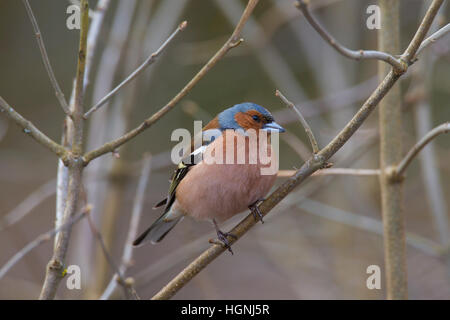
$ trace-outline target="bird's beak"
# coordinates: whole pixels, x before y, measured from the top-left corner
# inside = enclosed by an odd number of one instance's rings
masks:
[[[273,131],[279,132],[281,133],[287,131],[284,128],[274,121],[267,123],[262,127],[262,130],[270,132],[275,132]]]

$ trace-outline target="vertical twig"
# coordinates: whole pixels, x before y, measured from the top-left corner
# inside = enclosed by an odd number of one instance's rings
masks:
[[[381,173],[380,180],[382,207],[382,213],[384,229],[384,243],[387,290],[387,299],[407,299],[407,285],[405,239],[403,208],[403,185],[402,181],[389,174],[387,169],[402,159],[402,115],[400,86],[394,86],[380,104],[379,113],[380,139],[380,163]],[[399,15],[399,2],[390,0],[380,0],[381,15],[383,26],[378,33],[379,50],[395,54],[399,52],[400,46]],[[388,70],[386,64],[379,62],[379,78],[383,80]]]
[[[71,158],[68,162],[69,172],[68,171],[69,179],[67,199],[63,219],[63,223],[70,220],[77,210],[78,200],[80,192],[83,166],[81,159],[81,155],[83,151],[83,87],[86,57],[87,37],[89,22],[89,4],[87,0],[81,0],[81,25],[78,55],[78,61],[75,84],[74,108],[72,113],[73,129],[70,133],[72,142],[71,153]],[[71,226],[59,233],[58,241],[54,249],[53,255],[47,266],[47,272],[39,299],[53,299],[56,294],[57,288],[62,278],[65,258],[69,242]]]

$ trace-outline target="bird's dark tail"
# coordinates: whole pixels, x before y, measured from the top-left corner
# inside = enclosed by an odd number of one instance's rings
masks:
[[[168,212],[162,215],[145,231],[133,242],[133,246],[138,246],[150,240],[153,245],[160,241],[166,236],[168,232],[172,230],[178,222],[182,220],[183,216],[182,215],[168,221],[167,220],[167,215],[170,213]]]

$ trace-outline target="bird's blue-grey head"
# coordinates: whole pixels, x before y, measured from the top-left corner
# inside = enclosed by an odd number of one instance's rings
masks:
[[[272,115],[268,110],[261,106],[254,103],[246,102],[244,103],[237,104],[225,110],[218,115],[218,120],[221,130],[232,129],[236,130],[239,129],[244,129],[241,124],[238,123],[239,119],[243,118],[237,115],[244,115],[249,119],[245,122],[251,127],[253,121],[254,126],[258,127],[262,130],[269,131],[285,132],[285,129],[277,123],[275,121]]]

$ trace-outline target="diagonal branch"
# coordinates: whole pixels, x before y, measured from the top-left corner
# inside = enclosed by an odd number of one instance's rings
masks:
[[[115,151],[119,147],[135,137],[150,127],[176,106],[180,100],[188,94],[192,89],[217,63],[229,50],[237,46],[243,41],[240,37],[241,32],[245,24],[259,0],[249,0],[247,5],[238,23],[231,36],[221,48],[217,52],[188,83],[184,88],[163,107],[158,111],[139,125],[139,126],[120,137],[112,141],[107,143],[95,150],[89,152],[84,155],[83,159],[85,166],[94,159],[106,153]]]
[[[351,50],[345,47],[336,40],[311,14],[309,10],[307,1],[303,0],[295,1],[295,6],[303,13],[306,19],[325,41],[331,45],[334,49],[344,56],[348,58],[357,60],[370,59],[380,60],[385,62],[391,65],[396,70],[403,73],[406,67],[407,68],[401,60],[396,58],[390,54],[385,52],[369,50]]]
[[[19,221],[32,211],[36,207],[49,197],[55,194],[55,186],[56,182],[55,179],[51,179],[29,195],[22,201],[12,210],[8,213],[2,216],[0,220],[0,232],[10,227]]]
[[[311,144],[314,155],[315,154],[319,152],[319,148],[318,143],[309,125],[303,116],[298,108],[291,102],[278,90],[277,89],[275,95],[279,97],[284,103],[298,115],[299,119],[307,134]]]
[[[19,261],[27,254],[35,248],[44,242],[48,241],[56,234],[61,231],[70,227],[77,222],[82,218],[88,214],[91,208],[85,207],[82,212],[65,223],[60,226],[40,235],[36,239],[29,243],[23,248],[14,255],[0,270],[0,279]]]
[[[17,125],[23,129],[23,132],[31,136],[33,139],[53,152],[60,158],[65,162],[68,156],[68,150],[50,138],[42,132],[31,122],[23,117],[17,112],[0,96],[0,112],[6,112],[7,116],[14,121]]]
[[[436,127],[428,133],[413,146],[406,155],[401,161],[395,168],[395,175],[402,176],[404,172],[412,161],[426,145],[439,135],[450,132],[450,123],[448,122]]]
[[[24,6],[25,6],[33,27],[38,45],[40,50],[43,62],[50,79],[52,85],[55,91],[56,96],[62,108],[67,115],[70,115],[70,110],[67,102],[61,89],[55,76],[51,65],[49,59],[42,37],[38,24],[31,7],[28,0],[23,0]]]
[[[167,46],[176,36],[180,32],[184,30],[187,25],[187,21],[183,21],[177,28],[160,47],[157,51],[151,54],[143,63],[115,88],[104,97],[84,114],[84,118],[87,119],[91,114],[97,110],[102,106],[110,99],[115,95],[127,84],[137,77],[141,73],[145,70],[145,68],[154,63],[156,59]]]
[[[133,246],[132,244],[138,235],[138,228],[143,206],[145,195],[150,173],[151,163],[151,155],[145,155],[144,158],[143,165],[134,201],[127,238],[123,252],[119,271],[122,272],[122,278],[126,273],[128,268],[132,262]],[[102,295],[100,299],[105,300],[109,299],[114,292],[118,282],[116,277],[113,277]]]
[[[140,299],[135,290],[133,286],[134,281],[130,278],[131,279],[124,279],[123,272],[119,269],[111,255],[108,251],[106,247],[105,243],[101,234],[95,226],[89,214],[88,218],[89,227],[99,243],[104,254],[110,266],[114,271],[117,276],[117,281],[123,288],[126,298],[130,297],[136,300],[140,300]]]
[[[288,179],[281,185],[264,201],[258,207],[264,217],[293,190],[307,179],[307,178],[326,164],[327,160],[337,152],[350,138],[389,91],[406,70],[401,73],[391,71],[378,86],[351,120],[332,141],[317,154],[308,159],[296,173]],[[158,300],[171,298],[210,263],[226,250],[223,246],[217,245],[213,245],[201,254],[156,294],[152,299]],[[442,4],[443,0],[434,0],[423,19],[420,27],[421,31],[416,33],[411,42],[421,43],[433,20],[436,15],[439,8]],[[229,232],[237,236],[236,240],[229,237],[230,245],[238,240],[257,223],[254,218],[253,214],[249,214]],[[412,46],[405,56],[409,59],[416,53],[418,46]],[[410,60],[406,60],[408,64],[409,65]]]
[[[430,45],[434,43],[441,38],[442,38],[450,33],[450,23],[449,23],[437,31],[435,32],[421,43],[418,50],[417,51],[416,56],[418,56],[421,52],[423,50]]]

